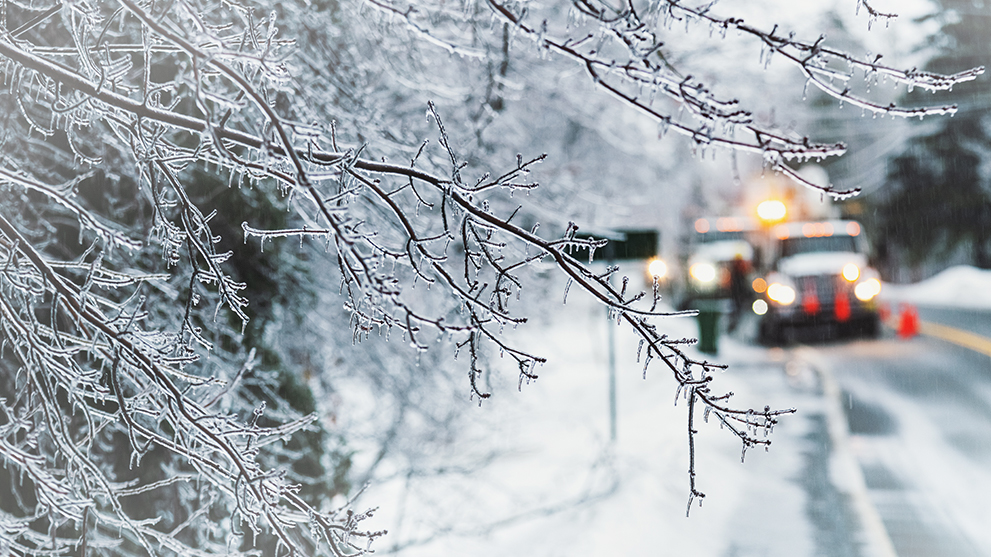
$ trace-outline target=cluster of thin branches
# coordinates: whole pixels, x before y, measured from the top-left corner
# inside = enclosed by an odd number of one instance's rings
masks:
[[[520,224],[519,210],[503,210],[512,194],[537,187],[529,175],[543,156],[525,157],[488,171],[467,166],[434,104],[427,109],[436,130],[436,146],[425,140],[403,164],[387,162],[361,144],[341,145],[333,122],[300,121],[293,78],[293,41],[280,35],[277,11],[258,19],[253,7],[226,2],[109,0],[37,6],[6,1],[0,23],[0,69],[6,89],[0,178],[6,198],[0,216],[0,325],[3,331],[3,395],[0,399],[0,456],[19,481],[17,503],[0,503],[0,550],[14,554],[44,554],[132,544],[148,554],[253,551],[247,531],[271,533],[291,553],[362,554],[380,533],[359,528],[367,513],[313,507],[283,472],[261,465],[260,448],[305,429],[317,419],[314,414],[263,427],[264,404],[235,405],[232,391],[255,361],[248,353],[216,374],[202,356],[218,349],[208,330],[248,321],[246,287],[227,270],[233,252],[221,252],[211,223],[225,207],[208,210],[191,195],[197,170],[214,170],[236,188],[265,188],[290,210],[291,226],[274,229],[244,221],[243,240],[252,250],[289,237],[323,246],[339,271],[355,341],[374,335],[400,337],[418,351],[447,338],[468,358],[468,385],[479,400],[489,396],[476,381],[496,354],[514,361],[522,382],[533,378],[544,357],[512,344],[502,332],[527,322],[517,307],[531,264],[547,263],[639,334],[644,374],[652,362],[667,369],[688,401],[691,499],[703,497],[694,480],[694,408],[699,405],[749,447],[761,446],[784,410],[737,408],[711,388],[715,363],[695,358],[683,348],[695,341],[667,337],[652,321],[671,314],[658,309],[658,293],[629,292],[627,279],[614,283],[615,268],[600,273],[570,254],[578,247],[593,253],[605,242],[579,236],[576,224],[550,236]],[[760,152],[775,169],[790,172],[783,160],[834,155],[843,149],[763,131],[733,101],[723,101],[664,62],[659,34],[672,21],[688,20],[751,34],[805,71],[811,84],[869,109],[903,116],[949,112],[949,107],[908,112],[859,100],[830,82],[844,76],[829,67],[829,59],[919,86],[941,89],[977,74],[942,77],[892,69],[771,31],[759,31],[734,18],[715,18],[709,9],[667,0],[640,11],[631,2],[621,8],[580,0],[571,6],[594,34],[554,40],[543,25],[531,25],[523,7],[489,1],[490,11],[544,47],[583,64],[598,85],[700,143]],[[178,482],[195,483],[183,521],[166,529],[154,517],[137,518],[125,501]],[[157,449],[175,456],[178,474],[155,482],[123,481],[105,456],[115,440],[126,439],[133,467]],[[124,216],[79,192],[97,178],[116,184],[132,183],[149,207]],[[660,112],[636,88],[668,96],[696,120],[692,125]],[[433,38],[414,10],[375,2]],[[605,57],[614,46],[590,44],[617,40],[628,56],[620,62]],[[746,139],[732,139],[733,129],[747,132]],[[70,236],[85,249],[68,249]]]
[[[243,176],[305,187],[308,176],[289,167],[303,156],[289,143],[288,130],[271,106],[285,79],[284,47],[271,19],[255,22],[249,9],[224,10],[219,22],[200,13],[204,6],[176,5],[166,15],[130,2],[122,4],[57,4],[48,9],[6,4],[2,44],[6,92],[2,177],[5,193],[0,222],[0,313],[4,344],[0,431],[0,450],[8,474],[0,517],[0,552],[21,555],[95,551],[156,554],[258,553],[253,539],[264,533],[276,537],[275,546],[297,553],[362,554],[381,533],[362,531],[359,524],[369,513],[312,506],[284,470],[264,466],[264,451],[314,424],[317,414],[294,417],[277,411],[275,425],[263,399],[246,408],[245,397],[234,394],[256,363],[252,352],[214,374],[201,356],[216,351],[216,331],[227,328],[223,312],[244,324],[248,319],[243,285],[224,267],[233,254],[219,251],[211,223],[217,212],[202,212],[189,195],[196,185],[187,170],[191,164],[224,164],[235,188]],[[130,193],[141,192],[148,201],[148,214],[121,216],[111,208],[97,209],[108,190],[80,194],[94,180]],[[158,480],[126,472],[162,450],[174,456],[161,465],[171,473]],[[165,516],[147,516],[141,500],[175,496],[178,509]],[[354,226],[329,208],[323,214],[330,224]],[[270,131],[282,136],[282,150],[271,142]],[[240,116],[247,105],[263,113]],[[213,311],[200,307],[209,299],[217,303]],[[234,35],[229,19],[242,25]],[[76,234],[60,235],[75,224]]]
[[[901,69],[884,64],[879,55],[861,57],[829,46],[824,35],[808,41],[778,28],[763,29],[745,22],[743,18],[718,14],[719,0],[696,3],[666,0],[640,5],[632,0],[618,1],[574,0],[566,4],[567,16],[563,18],[561,5],[490,0],[486,4],[517,33],[534,42],[536,46],[579,64],[597,86],[658,122],[662,136],[670,130],[689,138],[699,149],[720,147],[760,155],[768,169],[779,172],[800,183],[840,199],[858,194],[858,188],[838,189],[831,185],[810,183],[793,170],[791,163],[842,155],[847,148],[841,143],[821,144],[808,137],[784,132],[756,123],[752,109],[744,106],[736,99],[719,97],[710,87],[669,60],[667,42],[677,43],[673,36],[695,26],[725,38],[729,32],[748,37],[762,45],[761,64],[768,65],[775,56],[797,69],[809,85],[838,101],[870,113],[902,118],[955,114],[956,105],[904,107],[872,100],[869,95],[870,86],[885,82],[933,91],[947,91],[957,84],[973,80],[984,72],[983,66],[951,75],[941,75],[914,69]],[[394,5],[377,1],[371,4],[417,28],[432,12],[411,9],[401,10]],[[857,1],[857,9],[864,8],[870,23],[895,19],[896,14],[882,13],[863,0]],[[856,87],[858,77],[866,82],[866,87]],[[458,51],[455,37],[448,48]]]

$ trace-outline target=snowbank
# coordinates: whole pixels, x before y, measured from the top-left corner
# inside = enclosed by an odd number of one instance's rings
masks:
[[[906,302],[926,306],[942,306],[991,309],[991,270],[984,270],[969,266],[962,265],[951,267],[924,281],[910,285],[885,284],[881,296],[883,300],[891,302]]]

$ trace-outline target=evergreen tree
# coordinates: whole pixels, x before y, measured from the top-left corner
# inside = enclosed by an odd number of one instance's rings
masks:
[[[962,257],[980,268],[991,268],[991,146],[991,118],[987,115],[991,100],[991,80],[986,73],[970,83],[961,84],[947,93],[947,98],[958,104],[959,112],[952,118],[919,123],[921,134],[909,142],[903,152],[890,161],[888,176],[890,186],[869,199],[874,210],[867,213],[874,219],[874,240],[883,263],[888,267],[907,264],[915,266],[928,262],[940,262]],[[991,3],[975,0],[940,0],[940,10],[931,16],[942,24],[940,31],[929,43],[937,51],[924,68],[928,71],[953,72],[986,64],[991,58],[991,42],[987,30],[991,24]],[[927,93],[909,92],[904,100],[908,103],[925,103]]]

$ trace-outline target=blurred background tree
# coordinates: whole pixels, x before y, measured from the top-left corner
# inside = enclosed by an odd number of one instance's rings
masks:
[[[914,122],[911,140],[889,161],[887,186],[864,199],[867,205],[865,217],[870,223],[878,257],[891,279],[921,278],[948,264],[963,263],[991,269],[991,120],[987,114],[991,103],[991,81],[986,73],[972,82],[959,85],[945,94],[947,99],[960,105],[957,114],[951,118]],[[923,51],[932,53],[924,68],[928,71],[951,73],[986,63],[991,57],[991,43],[987,31],[991,25],[991,3],[970,0],[939,0],[933,13],[924,19],[938,23],[938,32],[931,36]],[[922,91],[910,91],[901,99],[904,104],[916,105],[930,101],[930,95]],[[915,268],[914,277],[897,276],[900,268]]]

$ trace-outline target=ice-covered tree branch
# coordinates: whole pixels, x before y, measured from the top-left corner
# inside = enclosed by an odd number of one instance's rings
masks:
[[[846,148],[840,144],[820,144],[807,137],[786,135],[755,123],[751,110],[735,99],[721,99],[705,84],[680,70],[668,60],[665,36],[673,43],[679,26],[708,28],[710,32],[725,37],[729,31],[750,37],[762,44],[761,64],[768,65],[775,54],[802,73],[809,84],[841,102],[872,113],[901,117],[921,117],[955,113],[955,105],[905,108],[872,100],[850,84],[858,71],[869,84],[885,80],[933,91],[948,91],[953,85],[973,80],[985,70],[981,67],[946,76],[912,69],[900,69],[880,63],[881,55],[866,59],[829,47],[823,36],[808,42],[777,29],[764,30],[746,23],[742,18],[718,15],[718,1],[698,4],[670,1],[641,6],[631,1],[618,6],[592,0],[574,0],[568,8],[568,22],[560,22],[564,9],[555,4],[501,2],[492,0],[487,3],[514,31],[532,40],[538,47],[579,63],[598,86],[657,121],[662,134],[669,130],[690,138],[699,148],[720,147],[759,154],[771,169],[788,172],[796,181],[838,197],[854,195],[858,190],[834,190],[832,186],[811,184],[786,168],[786,163],[841,155]],[[416,27],[419,10],[404,10],[379,2],[375,4]],[[857,7],[863,6],[871,20],[895,18],[895,14],[880,13],[867,3],[858,0]]]
[[[258,554],[266,549],[301,554],[361,555],[381,533],[361,530],[362,514],[307,495],[281,464],[296,455],[284,445],[321,427],[315,409],[297,410],[268,382],[258,361],[279,368],[277,358],[261,349],[266,332],[250,330],[253,305],[249,287],[267,272],[238,266],[247,251],[296,242],[340,283],[353,343],[373,336],[400,337],[414,354],[438,344],[468,356],[466,393],[489,397],[477,379],[505,356],[523,384],[546,359],[504,332],[528,323],[530,266],[550,266],[573,289],[591,297],[639,335],[644,375],[652,362],[670,376],[689,406],[690,498],[701,497],[694,470],[695,409],[716,417],[746,448],[770,444],[767,435],[787,409],[738,407],[714,387],[712,371],[725,366],[696,358],[683,348],[694,341],[667,337],[656,321],[684,314],[659,310],[658,294],[629,292],[590,261],[606,241],[578,236],[578,224],[541,233],[513,195],[538,191],[535,170],[546,156],[486,156],[461,151],[462,128],[445,125],[445,110],[417,96],[412,102],[431,126],[400,133],[404,120],[384,132],[367,123],[382,116],[365,113],[363,91],[345,75],[330,94],[310,86],[349,68],[323,68],[301,42],[318,40],[311,17],[327,30],[350,24],[372,33],[366,21],[344,23],[336,8],[315,4],[312,13],[293,7],[182,0],[165,5],[127,0],[37,6],[6,2],[0,24],[0,69],[6,88],[0,95],[0,321],[4,349],[0,354],[0,457],[12,472],[0,476],[0,550],[22,555],[98,550],[123,554]],[[401,6],[377,0],[369,8],[411,27],[414,39],[456,55],[485,56],[492,41],[505,62],[511,54],[507,33],[524,34],[543,50],[579,65],[602,90],[695,143],[757,153],[772,167],[799,179],[786,162],[839,155],[844,148],[762,128],[736,100],[724,100],[668,62],[662,37],[676,21],[748,34],[797,67],[811,84],[846,102],[888,115],[917,116],[950,112],[952,108],[906,109],[877,104],[833,83],[851,79],[853,70],[939,91],[980,74],[980,68],[952,76],[898,70],[797,39],[677,2],[618,6],[582,0],[562,7],[498,3],[452,9],[423,3]],[[173,497],[169,511],[149,519],[130,502],[159,492]],[[404,77],[384,71],[390,103],[408,101]],[[574,24],[532,23],[545,11],[549,17],[571,10]],[[484,35],[483,14],[503,23],[503,37]],[[480,44],[466,46],[457,40],[464,33]],[[234,193],[218,204],[215,191]]]

